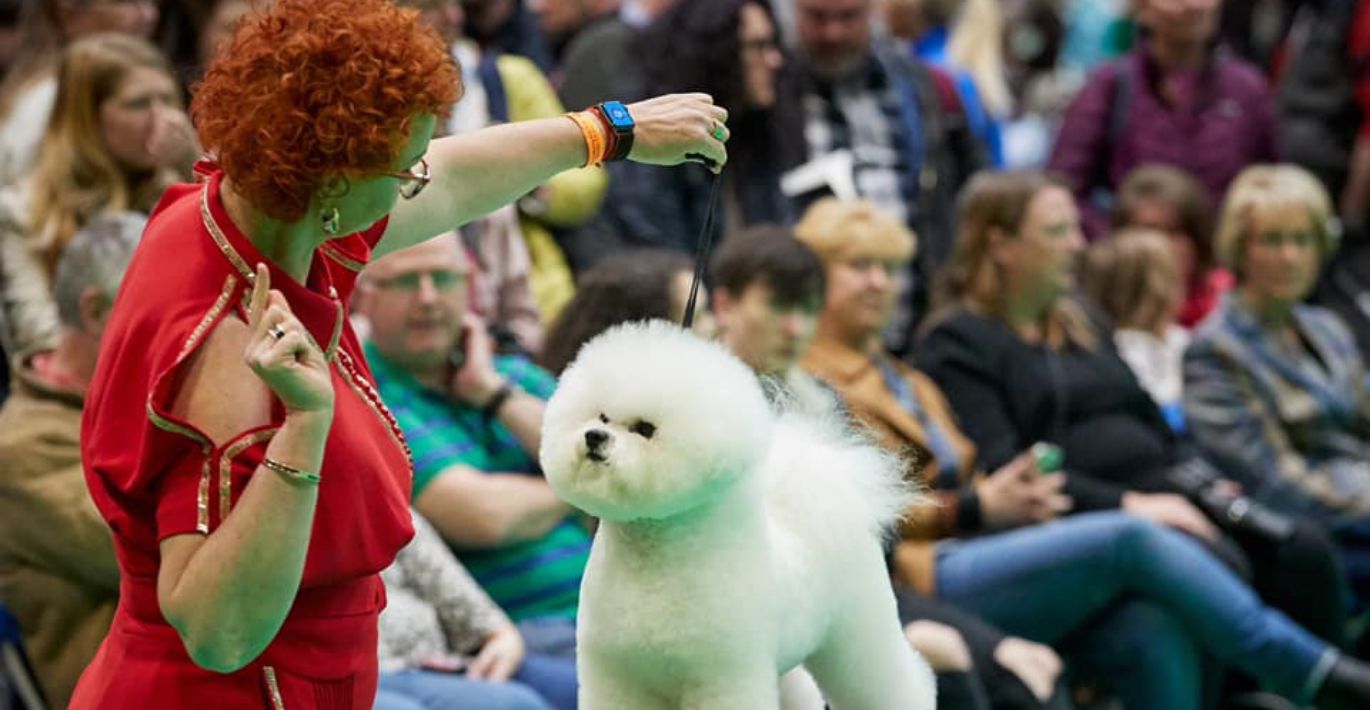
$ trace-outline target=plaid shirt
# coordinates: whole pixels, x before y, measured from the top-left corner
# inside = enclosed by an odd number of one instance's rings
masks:
[[[819,156],[845,149],[853,153],[855,180],[858,192],[884,212],[906,222],[912,219],[910,206],[916,204],[918,188],[914,175],[916,171],[909,164],[909,140],[922,138],[909,135],[905,128],[898,82],[892,80],[882,62],[873,55],[864,70],[832,83],[813,82],[813,90],[804,94],[805,134],[810,156]]]

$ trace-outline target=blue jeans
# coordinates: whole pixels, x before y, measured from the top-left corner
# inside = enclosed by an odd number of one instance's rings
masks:
[[[550,706],[541,699],[535,691],[519,683],[494,683],[472,680],[461,675],[421,670],[405,670],[392,673],[381,673],[374,710],[463,710],[474,708],[493,710],[550,710]]]
[[[1317,690],[1338,652],[1279,612],[1264,606],[1252,591],[1198,545],[1181,534],[1122,513],[1090,513],[1001,535],[942,544],[938,550],[937,591],[940,597],[980,616],[1009,633],[1052,645],[1087,625],[1122,600],[1144,601],[1171,614],[1202,649],[1224,663],[1240,668],[1294,701],[1308,701]]]
[[[468,710],[476,708],[494,710],[577,710],[577,687],[575,666],[573,661],[529,654],[509,683],[493,683],[473,680],[461,675],[413,669],[381,674],[375,706],[375,710]]]
[[[576,648],[576,629],[574,620],[562,617],[549,617],[528,618],[517,622],[516,625],[524,639],[525,645],[530,655],[541,655],[574,660]]]

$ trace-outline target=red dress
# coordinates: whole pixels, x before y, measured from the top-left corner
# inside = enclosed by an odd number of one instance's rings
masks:
[[[81,439],[86,478],[93,499],[112,528],[121,572],[121,597],[111,630],[76,689],[71,708],[287,708],[291,710],[370,710],[377,682],[377,619],[386,599],[379,575],[413,534],[408,509],[412,467],[401,432],[379,398],[346,312],[356,276],[386,226],[384,220],[363,233],[332,240],[318,251],[305,286],[272,265],[272,282],[329,358],[335,394],[335,413],[323,460],[318,502],[300,592],[280,632],[260,656],[239,672],[218,675],[192,663],[178,634],[162,617],[156,595],[160,540],[177,534],[213,532],[233,509],[284,416],[277,403],[271,425],[242,432],[228,441],[214,442],[170,412],[185,361],[224,318],[244,318],[254,264],[267,261],[231,222],[217,196],[222,173],[212,169],[200,185],[173,186],[158,205],[126,274],[103,339],[99,362],[86,404]]]

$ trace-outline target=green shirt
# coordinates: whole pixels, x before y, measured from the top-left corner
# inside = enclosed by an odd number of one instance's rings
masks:
[[[402,428],[413,454],[415,499],[441,473],[454,465],[464,465],[489,475],[541,475],[536,460],[523,450],[515,436],[499,422],[486,422],[479,411],[423,386],[404,370],[389,364],[369,342],[364,347],[382,397]],[[575,617],[580,583],[589,552],[589,534],[570,517],[539,539],[487,550],[456,549],[457,554],[482,587],[514,620],[548,616]],[[545,401],[556,387],[553,376],[521,357],[496,356],[495,370],[525,392]]]

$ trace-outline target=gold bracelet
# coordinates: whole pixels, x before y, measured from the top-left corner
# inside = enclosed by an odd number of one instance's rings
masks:
[[[312,485],[316,485],[320,483],[321,479],[318,474],[301,470],[282,464],[267,457],[263,457],[261,464],[264,467],[296,482]]]
[[[608,145],[608,139],[600,122],[587,112],[571,112],[564,115],[574,122],[580,130],[586,143],[587,155],[585,166],[598,165],[607,157]]]

